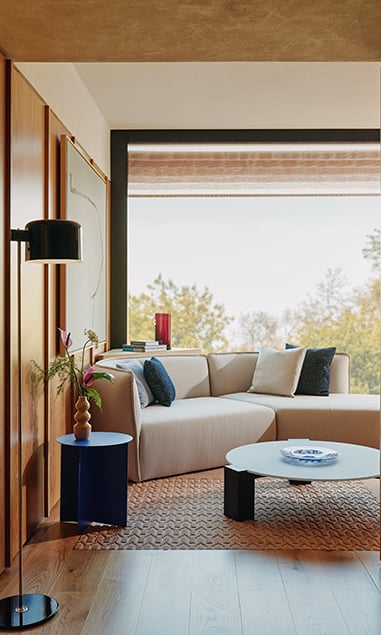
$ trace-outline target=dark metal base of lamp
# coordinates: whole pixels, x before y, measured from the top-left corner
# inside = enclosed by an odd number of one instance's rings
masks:
[[[23,594],[22,596],[18,595],[0,599],[0,630],[19,630],[28,628],[42,623],[48,620],[57,613],[59,606],[57,601],[49,596],[37,594]]]

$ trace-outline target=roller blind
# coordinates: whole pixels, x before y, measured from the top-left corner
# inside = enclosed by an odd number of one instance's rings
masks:
[[[380,195],[380,149],[377,143],[353,144],[349,143],[257,144],[141,144],[130,144],[128,154],[128,190],[130,196],[138,197],[159,196],[233,196],[296,195]]]

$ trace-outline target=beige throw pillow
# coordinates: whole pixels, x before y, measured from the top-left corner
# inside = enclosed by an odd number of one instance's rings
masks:
[[[307,348],[288,349],[283,351],[279,351],[269,348],[262,348],[259,353],[257,362],[253,377],[252,384],[248,392],[272,394],[293,397],[297,387],[302,367]]]

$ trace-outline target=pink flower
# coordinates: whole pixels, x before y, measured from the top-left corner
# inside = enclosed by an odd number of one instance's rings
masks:
[[[67,351],[72,345],[72,340],[70,336],[71,335],[70,332],[68,333],[64,330],[58,327],[63,345]]]
[[[98,345],[98,338],[94,331],[87,329],[84,331],[87,338],[82,347],[82,351],[80,355],[72,354],[69,349],[73,344],[70,332],[58,327],[62,343],[65,350],[64,356],[59,356],[51,363],[49,368],[46,372],[41,369],[44,379],[50,379],[56,375],[59,375],[59,382],[57,386],[57,393],[62,392],[64,383],[67,379],[74,383],[76,387],[78,395],[93,399],[96,405],[101,409],[101,398],[97,389],[93,387],[94,381],[98,379],[104,379],[112,383],[115,378],[111,374],[104,372],[98,372],[91,364],[86,370],[84,369],[86,348],[89,344]]]
[[[83,375],[83,382],[84,386],[90,387],[93,383],[95,378],[94,375],[94,370],[93,366],[89,366],[86,370]]]

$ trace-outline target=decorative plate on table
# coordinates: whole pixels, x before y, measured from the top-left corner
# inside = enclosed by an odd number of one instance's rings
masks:
[[[286,446],[280,450],[283,459],[289,462],[296,464],[321,465],[331,464],[336,461],[339,453],[335,449],[310,446],[297,446],[299,447]]]

